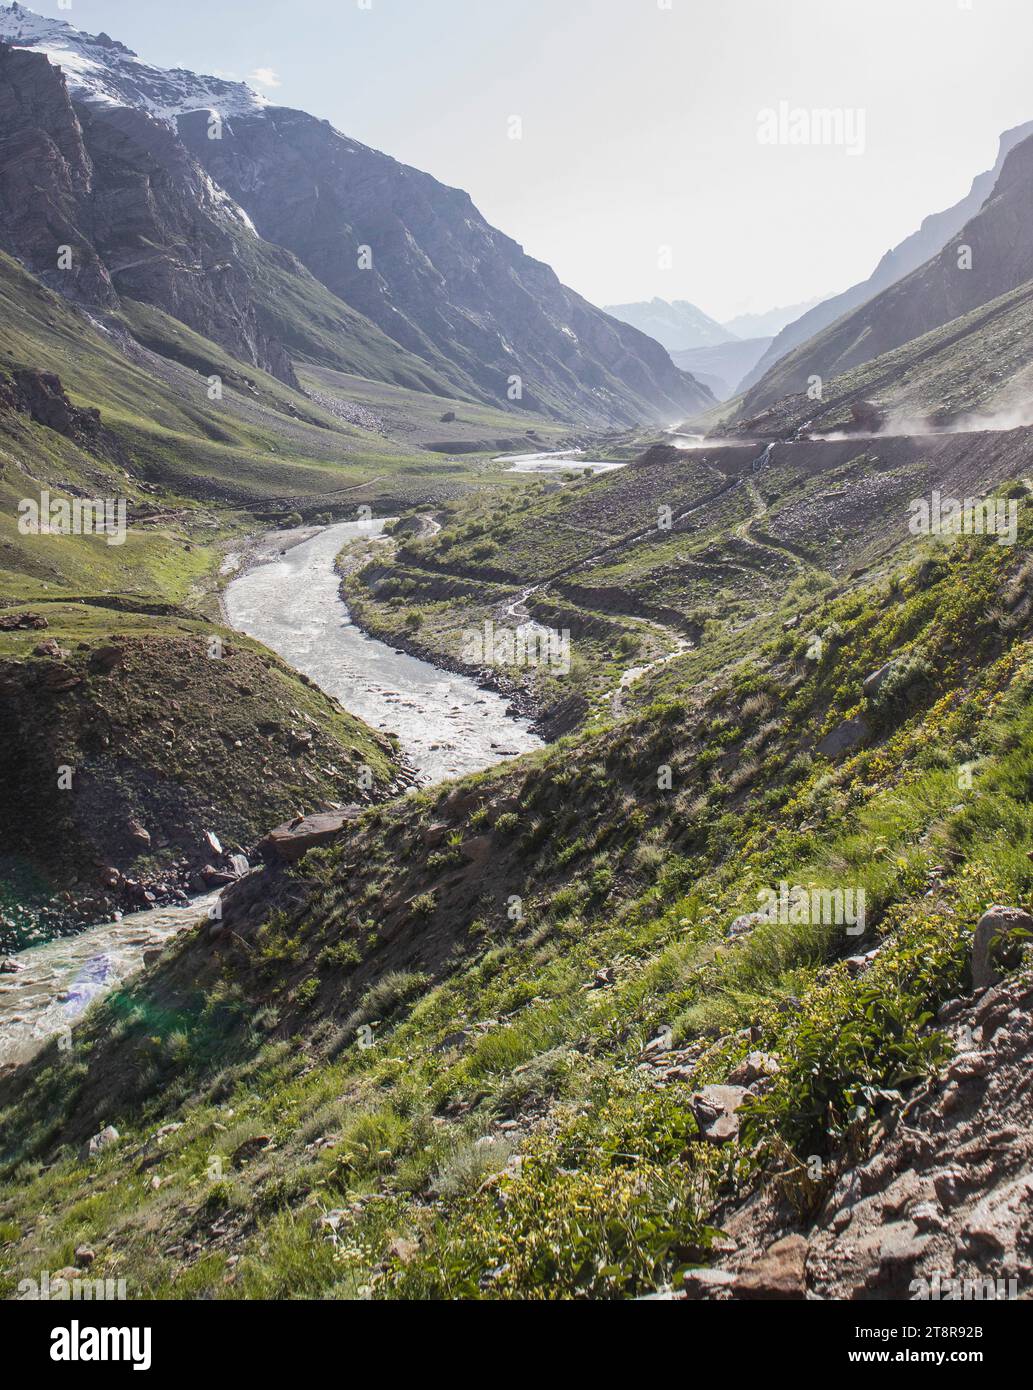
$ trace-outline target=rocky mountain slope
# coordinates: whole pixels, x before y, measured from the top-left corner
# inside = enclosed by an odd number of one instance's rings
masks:
[[[1013,133],[1019,139],[1004,158],[992,189],[975,214],[952,234],[948,245],[922,265],[781,358],[755,385],[746,390],[740,408],[740,419],[748,418],[781,398],[802,391],[814,375],[827,380],[904,345],[1021,286],[1033,278],[1033,261],[1028,252],[1024,228],[1028,226],[1033,188],[1033,139],[1023,126]]]
[[[0,146],[9,175],[0,230],[1,243],[54,286],[103,306],[120,296],[143,300],[171,314],[241,357],[291,382],[291,353],[347,370],[366,357],[370,376],[457,394],[567,419],[611,424],[679,417],[710,398],[654,341],[596,310],[480,216],[467,195],[354,142],[304,112],[269,107],[242,85],[152,68],[107,35],[93,37],[15,6],[0,10],[0,38],[17,48],[5,56]],[[333,335],[346,338],[336,358],[303,312],[314,281],[324,288],[320,318],[337,317]],[[72,247],[72,270],[60,269],[61,246]],[[14,191],[28,180],[29,198],[23,202]]]
[[[745,391],[753,388],[786,354],[819,334],[837,320],[862,305],[924,264],[943,249],[980,210],[995,188],[1006,158],[1016,146],[1033,134],[1033,122],[1028,122],[1001,135],[998,156],[993,168],[976,177],[967,196],[950,208],[925,218],[918,230],[884,255],[869,278],[845,291],[820,302],[785,326],[774,338],[768,350],[741,383]]]
[[[785,438],[798,433],[816,437],[835,435],[893,435],[902,433],[959,432],[1018,429],[1032,420],[1033,361],[1028,346],[1033,313],[1033,282],[1029,282],[914,340],[824,382],[820,402],[803,393],[781,397],[769,407],[730,428],[753,438]],[[728,409],[733,415],[738,402],[730,402]]]
[[[692,1299],[783,1298],[1007,1301],[1024,1296],[1033,1267],[1029,1220],[1033,1183],[1027,1059],[1033,1027],[1033,982],[1028,971],[942,1004],[936,1019],[955,1053],[910,1096],[907,1105],[888,1110],[882,1120],[880,1140],[870,1158],[839,1173],[816,1212],[802,1216],[775,1186],[721,1212],[728,1254],[721,1267],[688,1276],[685,1296]]]
[[[409,384],[442,389],[443,380],[326,292],[291,255],[258,239],[247,217],[189,157],[168,123],[132,106],[100,102],[75,105],[60,72],[44,54],[2,46],[0,60],[0,244],[53,289],[104,312],[128,300],[144,301],[166,312],[244,361],[296,385],[291,354]]]

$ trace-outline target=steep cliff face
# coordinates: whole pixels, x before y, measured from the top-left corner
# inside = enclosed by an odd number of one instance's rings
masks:
[[[73,105],[61,72],[41,54],[0,46],[0,242],[51,287],[85,303],[113,308],[123,296],[157,305],[243,360],[294,383],[293,369],[285,351],[261,326],[249,278],[237,252],[240,239],[255,236],[247,221],[192,160],[169,126],[141,110],[121,106]]]
[[[111,304],[121,295],[155,304],[248,361],[293,380],[287,352],[328,361],[323,327],[344,340],[337,367],[371,362],[370,374],[491,402],[597,425],[679,420],[713,404],[709,390],[675,366],[659,343],[602,312],[561,284],[554,272],[484,220],[467,194],[356,142],[304,112],[271,107],[244,84],[152,67],[108,35],[91,36],[15,5],[0,8],[0,40],[10,43],[0,73],[0,132],[16,173],[19,160],[34,167],[27,206],[18,206],[15,183],[0,190],[6,205],[0,243],[62,291],[94,303]],[[74,246],[73,272],[55,269],[56,246]]]
[[[43,56],[0,45],[0,237],[2,245],[48,283],[93,303],[114,304],[116,297],[109,274],[83,226],[83,206],[92,195],[94,168],[86,150],[82,129],[60,77]],[[66,270],[58,270],[62,247],[71,248],[70,264]]]
[[[350,139],[304,112],[275,108],[226,121],[220,140],[209,139],[207,114],[199,112],[178,118],[179,135],[216,182],[247,212],[264,238],[293,250],[317,279],[406,348],[430,360],[446,357],[456,386],[472,382],[482,399],[505,403],[516,390],[525,406],[558,414],[590,414],[616,422],[676,413],[685,400],[697,408],[708,402],[708,393],[674,365],[660,346],[635,329],[605,315],[560,283],[554,272],[484,220],[467,194]]]

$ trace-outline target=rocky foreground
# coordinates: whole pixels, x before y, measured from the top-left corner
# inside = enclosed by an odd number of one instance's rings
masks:
[[[874,1154],[861,1164],[844,1166],[814,1219],[804,1223],[777,1189],[762,1188],[746,1202],[719,1214],[724,1254],[717,1266],[688,1274],[681,1297],[695,1300],[768,1299],[1029,1299],[1033,1260],[1033,1145],[1029,1056],[1033,1038],[1033,977],[1028,972],[945,1004],[936,1015],[957,1048],[953,1059],[903,1105],[886,1112]]]

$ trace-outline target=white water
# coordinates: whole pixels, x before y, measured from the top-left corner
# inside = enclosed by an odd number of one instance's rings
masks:
[[[213,894],[181,907],[163,907],[132,914],[118,921],[90,928],[76,936],[60,938],[20,952],[12,958],[19,968],[15,973],[0,974],[0,1064],[23,1061],[40,1048],[48,1039],[72,1027],[88,1006],[141,968],[145,952],[160,948],[172,936],[191,927],[207,914],[217,896]]]
[[[445,671],[368,636],[355,626],[341,597],[333,560],[348,540],[380,536],[385,522],[343,523],[326,528],[267,563],[258,565],[228,585],[223,599],[231,625],[265,643],[371,726],[398,734],[404,757],[431,782],[464,775],[543,745],[526,720],[508,716],[506,698],[478,686],[472,679]]]

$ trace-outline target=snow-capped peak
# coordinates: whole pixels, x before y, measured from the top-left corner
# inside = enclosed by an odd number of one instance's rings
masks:
[[[0,4],[0,41],[44,53],[52,64],[61,68],[74,99],[113,106],[138,108],[171,125],[177,116],[196,111],[216,111],[223,117],[258,114],[270,103],[244,83],[211,76],[200,76],[183,69],[164,69],[148,65],[124,45],[102,33],[93,37],[63,21],[43,16],[16,2],[9,6]]]

